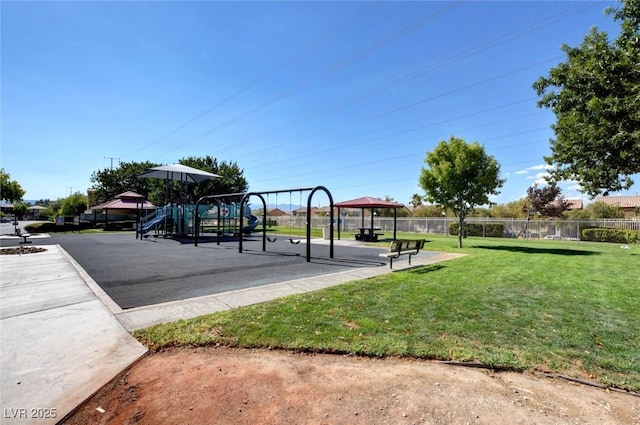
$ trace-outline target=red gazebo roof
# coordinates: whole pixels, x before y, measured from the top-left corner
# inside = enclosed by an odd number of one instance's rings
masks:
[[[118,209],[137,209],[139,206],[143,209],[154,209],[157,207],[143,198],[143,196],[134,192],[128,191],[115,196],[113,200],[91,207],[91,210]]]
[[[405,206],[398,203],[371,197],[363,197],[355,199],[336,203],[335,202],[334,207],[339,208],[402,208]]]

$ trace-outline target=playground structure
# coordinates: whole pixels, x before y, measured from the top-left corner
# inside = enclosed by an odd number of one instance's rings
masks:
[[[157,236],[162,230],[162,235],[166,237],[171,234],[187,235],[202,233],[206,227],[211,233],[215,233],[219,236],[237,236],[241,233],[250,233],[260,222],[259,218],[251,214],[251,209],[247,206],[241,211],[237,202],[228,201],[223,204],[218,204],[216,210],[206,205],[197,206],[199,222],[195,227],[196,205],[192,204],[180,205],[167,205],[142,218],[137,227],[136,237],[143,237],[154,229]],[[241,226],[241,216],[249,218],[246,226]]]
[[[253,196],[257,196],[262,202],[262,211],[266,213],[267,205],[263,195],[298,192],[310,192],[307,198],[307,212],[311,211],[311,203],[313,195],[319,191],[324,191],[329,200],[329,209],[330,213],[329,222],[329,257],[334,259],[334,240],[333,236],[334,226],[333,198],[329,190],[322,186],[308,187],[279,190],[259,192],[251,192],[202,196],[196,203],[193,209],[195,213],[194,219],[196,228],[199,229],[201,225],[201,221],[205,219],[200,212],[202,204],[206,201],[212,201],[217,207],[217,216],[219,217],[222,211],[224,204],[220,204],[220,200],[231,199],[240,199],[238,209],[243,212],[248,206],[249,199]],[[306,261],[311,262],[311,222],[308,213],[306,219]],[[262,225],[262,251],[266,251],[267,242],[266,225]],[[245,214],[240,214],[238,228],[245,229],[244,222]],[[194,246],[198,246],[200,232],[194,232]],[[243,237],[239,234],[239,253],[243,253]],[[258,223],[254,222],[253,226],[250,215],[249,222],[247,228],[256,227]],[[218,236],[218,244],[221,242]]]

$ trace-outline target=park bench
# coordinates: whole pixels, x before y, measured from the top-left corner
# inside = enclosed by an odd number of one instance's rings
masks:
[[[32,235],[29,233],[23,233],[19,235],[23,238],[23,242],[20,242],[20,245],[24,244],[28,244],[33,242],[27,239]]]
[[[411,256],[418,254],[421,249],[423,248],[426,241],[424,240],[393,240],[390,245],[389,252],[379,254],[379,256],[389,258],[390,262],[390,267],[392,270],[393,259],[398,258],[403,255],[409,255],[409,266],[411,263]]]

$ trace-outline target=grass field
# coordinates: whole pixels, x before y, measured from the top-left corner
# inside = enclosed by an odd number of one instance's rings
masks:
[[[555,372],[597,381],[618,388],[640,391],[640,247],[635,245],[623,250],[620,245],[559,241],[531,241],[496,239],[465,239],[463,249],[457,250],[455,237],[429,236],[428,250],[467,253],[466,257],[441,263],[388,274],[371,279],[352,282],[313,293],[288,297],[261,304],[178,322],[160,325],[138,331],[134,335],[153,349],[174,346],[220,344],[247,347],[265,347],[335,353],[351,353],[369,356],[399,356],[466,361],[475,360],[500,369]]]

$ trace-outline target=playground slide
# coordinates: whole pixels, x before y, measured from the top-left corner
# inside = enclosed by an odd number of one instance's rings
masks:
[[[164,221],[164,216],[163,214],[159,214],[159,215],[143,224],[140,231],[141,234],[145,234],[151,230],[154,229]]]
[[[247,234],[254,230],[260,223],[260,219],[256,216],[252,214],[249,218],[249,221],[248,226],[243,227],[243,233]]]

